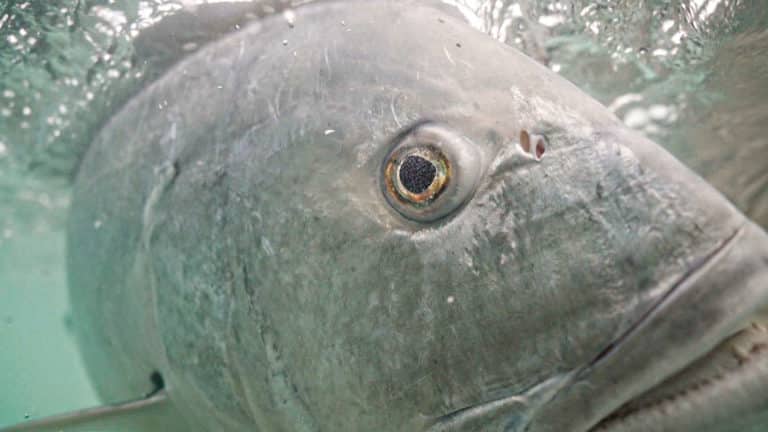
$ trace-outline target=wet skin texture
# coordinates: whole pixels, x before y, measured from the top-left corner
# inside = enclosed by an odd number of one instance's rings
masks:
[[[76,183],[69,230],[68,256],[75,328],[94,383],[106,401],[129,400],[147,392],[151,372],[162,372],[180,430],[242,431],[586,431],[623,404],[715,347],[764,307],[768,238],[718,193],[653,143],[626,130],[607,110],[567,82],[511,48],[471,29],[449,9],[426,2],[330,2],[298,8],[292,29],[280,16],[264,19],[205,48],[180,63],[127,104],[103,129],[83,161]],[[420,222],[392,208],[381,181],[385,158],[404,137],[429,136],[430,129],[459,143],[445,154],[459,174],[441,202],[444,217]],[[540,160],[518,145],[523,129],[546,138],[546,150]]]

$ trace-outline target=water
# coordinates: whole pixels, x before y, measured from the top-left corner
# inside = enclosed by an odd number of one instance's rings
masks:
[[[628,126],[640,130],[709,180],[747,214],[764,226],[768,225],[768,175],[764,168],[768,159],[768,141],[764,126],[768,118],[768,54],[768,6],[761,0],[695,0],[681,1],[635,0],[594,2],[578,1],[461,2],[477,27],[522,50],[570,80],[614,111]]]
[[[123,101],[159,72],[143,62],[132,41],[161,18],[202,1],[70,0],[0,0],[0,367],[0,426],[97,403],[67,328],[68,312],[63,234],[69,200],[69,186],[79,158],[95,131]],[[768,137],[765,133],[768,112],[768,6],[761,0],[694,0],[538,1],[534,0],[508,1],[454,0],[473,26],[523,51],[568,78],[609,107],[627,124],[661,143],[712,182],[748,214],[764,226],[768,225]],[[201,40],[188,33],[185,44],[167,54],[166,64]],[[260,2],[279,10],[285,1]],[[226,21],[221,31],[233,30],[238,26]]]

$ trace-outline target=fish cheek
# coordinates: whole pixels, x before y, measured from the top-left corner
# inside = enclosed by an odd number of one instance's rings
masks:
[[[211,424],[211,417],[218,417],[222,421],[245,425],[252,424],[251,409],[239,386],[238,370],[230,364],[228,351],[234,345],[230,332],[233,280],[236,275],[231,265],[231,242],[228,238],[227,213],[229,205],[228,176],[226,172],[207,170],[182,170],[172,186],[168,189],[154,209],[152,220],[152,233],[148,250],[151,269],[148,275],[154,290],[159,331],[164,344],[169,370],[163,371],[166,382],[181,406],[186,406],[185,413],[201,424]],[[213,407],[214,415],[203,415],[200,407]]]
[[[281,248],[273,256],[257,248],[248,263],[254,292],[247,302],[256,303],[264,320],[268,320],[274,349],[281,362],[269,361],[268,368],[280,369],[295,388],[292,393],[323,430],[383,430],[392,428],[391,419],[414,419],[424,400],[433,401],[437,395],[423,393],[421,387],[413,385],[430,373],[430,365],[423,363],[422,352],[429,344],[431,318],[421,288],[424,264],[408,236],[382,232],[380,226],[369,220],[331,217],[318,218],[308,215],[283,221],[272,233],[274,244],[288,245],[301,242],[302,248]],[[327,412],[337,412],[341,406],[355,406],[360,408],[341,417],[321,415]],[[273,373],[250,381],[254,386],[263,385]],[[270,390],[274,395],[279,386],[270,385]],[[383,410],[393,415],[381,415]]]
[[[547,311],[551,300],[542,295],[537,282],[547,277],[521,250],[523,235],[486,221],[499,219],[501,213],[497,207],[483,210],[471,203],[464,211],[468,216],[456,218],[459,224],[449,226],[433,239],[427,265],[425,289],[430,293],[430,307],[435,325],[432,329],[432,348],[428,358],[434,369],[433,381],[442,394],[436,411],[444,414],[480,403],[519,393],[550,376],[553,369],[553,357],[547,351],[548,340],[556,331],[557,323]]]

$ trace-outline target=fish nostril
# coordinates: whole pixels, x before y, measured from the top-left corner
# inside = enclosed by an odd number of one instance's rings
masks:
[[[533,156],[538,160],[540,160],[546,151],[546,140],[544,136],[535,134],[531,134],[526,130],[522,130],[520,134],[520,146],[523,150],[525,152]]]
[[[527,153],[530,153],[531,144],[530,141],[530,137],[529,133],[525,130],[520,131],[520,145],[523,150]]]
[[[541,159],[545,152],[546,148],[545,141],[543,137],[539,137],[536,141],[535,154],[537,159]]]

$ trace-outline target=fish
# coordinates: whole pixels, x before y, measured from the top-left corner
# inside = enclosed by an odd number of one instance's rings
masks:
[[[68,228],[67,261],[73,328],[91,379],[106,405],[4,429],[8,431],[113,429],[152,431],[326,431],[503,432],[760,431],[768,421],[768,235],[711,186],[658,145],[624,126],[613,114],[574,85],[523,54],[471,28],[455,10],[439,2],[400,0],[308,4],[254,21],[179,60],[111,117],[91,144],[77,171]]]

